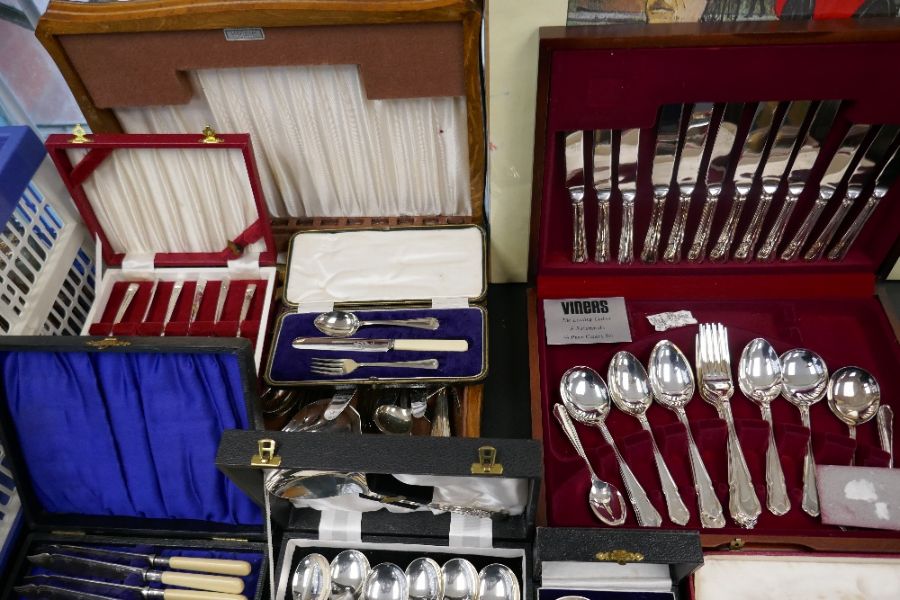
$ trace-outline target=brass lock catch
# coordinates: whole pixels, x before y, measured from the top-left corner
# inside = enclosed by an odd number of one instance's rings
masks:
[[[479,462],[471,464],[471,473],[474,475],[502,475],[504,466],[496,461],[497,455],[497,451],[495,447],[491,446],[483,446],[478,448],[478,456]]]
[[[595,559],[599,561],[610,562],[615,562],[621,565],[629,563],[642,562],[645,558],[643,554],[638,552],[629,551],[622,549],[617,549],[611,551],[599,552],[595,554]]]
[[[261,468],[278,468],[281,464],[282,458],[276,454],[276,444],[275,440],[266,438],[258,441],[258,454],[253,455],[251,459],[251,466]]]

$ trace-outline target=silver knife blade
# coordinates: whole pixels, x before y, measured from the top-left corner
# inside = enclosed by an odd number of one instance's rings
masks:
[[[55,574],[30,575],[23,579],[26,583],[43,587],[51,587],[64,590],[72,594],[77,594],[83,598],[95,597],[104,598],[118,597],[139,599],[144,598],[143,588],[125,584],[94,580]]]
[[[795,207],[819,155],[822,143],[830,132],[841,103],[838,99],[822,102],[818,105],[808,130],[792,164],[788,176],[788,192],[780,211],[757,255],[758,260],[769,261],[775,258],[777,248],[781,241]]]
[[[76,591],[45,584],[30,584],[14,587],[14,591],[21,596],[28,598],[36,598],[46,600],[115,600],[114,598],[80,591]]]
[[[734,253],[734,259],[745,262],[751,259],[774,195],[782,182],[790,165],[790,159],[800,131],[812,103],[808,101],[796,101],[789,104],[777,129],[776,133],[761,173],[762,190],[757,202],[756,208],[746,231]]]
[[[736,166],[734,176],[735,196],[732,202],[731,209],[717,241],[710,253],[710,259],[714,261],[722,261],[726,260],[730,252],[737,226],[740,220],[747,197],[752,187],[759,169],[763,151],[773,127],[773,118],[778,106],[778,102],[760,102],[755,110],[751,125],[743,144]]]
[[[618,185],[622,198],[622,222],[618,253],[618,263],[623,264],[632,263],[633,257],[634,204],[636,196],[638,171],[638,162],[640,135],[641,130],[636,128],[621,131],[617,174],[618,180]]]
[[[191,310],[189,318],[189,325],[194,323],[199,312],[200,307],[205,290],[206,284],[207,283],[205,279],[199,279],[196,284],[192,301]]]
[[[58,554],[41,553],[27,557],[29,562],[50,570],[73,575],[86,575],[108,579],[118,579],[123,580],[129,576],[139,577],[141,581],[146,581],[146,572],[143,568],[80,557]]]
[[[351,352],[388,352],[393,346],[394,340],[388,339],[367,339],[345,338],[338,339],[332,338],[300,338],[293,339],[292,346],[297,349]]]
[[[566,135],[565,150],[566,176],[566,186],[572,206],[572,247],[571,260],[575,263],[582,263],[587,261],[586,231],[583,200],[585,192],[584,152],[584,131],[576,131]]]
[[[713,219],[728,169],[738,129],[744,109],[744,103],[730,103],[725,106],[719,123],[711,151],[705,179],[707,192],[706,197],[696,231],[688,253],[688,261],[693,262],[702,262],[705,258]]]
[[[679,104],[662,106],[657,126],[656,144],[651,173],[654,196],[650,219],[645,237],[641,258],[644,263],[653,263],[657,261],[666,200],[671,184],[678,147],[678,142],[681,125],[683,106]]]
[[[154,280],[151,289],[150,294],[144,314],[141,320],[142,323],[147,322],[158,288],[159,280]]]
[[[595,262],[604,263],[610,261],[609,219],[610,209],[609,205],[612,192],[612,130],[594,130],[593,160],[593,183],[598,202],[598,216],[595,255]]]
[[[139,283],[133,282],[128,285],[122,301],[119,306],[114,319],[113,325],[119,324],[122,320],[124,316],[131,304],[135,295],[139,288]]]
[[[791,241],[782,253],[780,258],[785,261],[792,260],[798,256],[830,199],[832,198],[854,157],[870,131],[870,124],[853,124],[845,135],[838,149],[832,157],[819,183],[818,196],[803,222]]]
[[[217,301],[214,319],[214,322],[218,323],[221,319],[222,313],[229,289],[229,280],[222,280]]]

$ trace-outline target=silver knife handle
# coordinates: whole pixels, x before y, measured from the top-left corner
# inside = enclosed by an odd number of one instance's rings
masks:
[[[618,259],[619,264],[629,264],[633,262],[633,233],[634,229],[635,191],[622,191],[622,226],[620,236]]]
[[[135,283],[129,283],[122,300],[118,308],[114,318],[113,325],[119,324],[122,320],[139,288],[139,284]]]
[[[581,263],[586,262],[587,258],[585,215],[584,212],[584,186],[569,187],[569,193],[572,206],[572,221],[573,231],[572,254],[572,262],[577,263]]]
[[[797,232],[794,237],[782,253],[780,258],[784,261],[789,261],[795,259],[799,254],[802,247],[811,233],[824,209],[829,199],[820,195],[816,200],[814,204],[800,228]]]
[[[825,249],[831,242],[836,232],[853,205],[856,196],[848,193],[844,197],[840,203],[826,226],[804,255],[804,260],[809,261],[813,261],[821,259],[824,253]]]
[[[696,263],[702,262],[705,258],[713,220],[718,201],[718,195],[708,195],[704,203],[697,229],[695,233],[694,238],[688,253],[688,258],[689,262]]]
[[[679,197],[679,201],[674,221],[663,258],[668,263],[676,263],[680,262],[688,214],[690,209],[691,199],[691,193],[681,193]]]
[[[668,194],[668,188],[659,188],[654,191],[654,198],[650,221],[644,242],[641,258],[644,263],[655,263],[657,260],[667,194]]]
[[[877,426],[880,443],[882,450],[889,453],[890,457],[888,467],[893,468],[893,436],[892,432],[893,416],[893,412],[890,406],[882,405],[877,414]]]
[[[717,262],[722,262],[727,259],[732,245],[737,227],[740,220],[747,197],[746,193],[736,193],[732,203],[731,209],[718,239],[710,254],[710,260]]]
[[[734,259],[742,262],[746,262],[750,261],[753,255],[756,244],[761,233],[764,221],[772,202],[773,194],[768,192],[764,189],[761,194],[757,206],[750,223],[745,233],[734,254]]]
[[[239,316],[237,327],[236,337],[239,337],[241,332],[241,327],[247,316],[252,301],[256,291],[257,285],[255,284],[249,284],[245,291]]]
[[[828,260],[843,260],[862,230],[877,207],[882,197],[882,194],[873,194],[866,202],[852,224],[832,249],[828,253]]]
[[[602,263],[609,262],[611,255],[609,226],[610,212],[610,202],[609,195],[607,194],[598,200],[598,210],[597,239],[594,258],[595,262]]]
[[[798,200],[798,196],[789,192],[767,237],[757,254],[757,260],[766,262],[774,260],[778,245],[780,244],[788,223]]]

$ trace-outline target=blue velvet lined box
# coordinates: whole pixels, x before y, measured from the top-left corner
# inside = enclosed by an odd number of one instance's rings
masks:
[[[256,380],[250,343],[242,339],[193,339],[0,337],[0,422],[3,445],[9,449],[31,536],[21,542],[6,585],[11,586],[31,571],[23,556],[41,542],[54,541],[46,532],[77,530],[87,535],[76,543],[92,542],[91,533],[105,534],[94,542],[131,549],[149,547],[160,554],[219,557],[239,555],[255,567],[245,583],[248,598],[261,595],[260,575],[265,559],[260,510],[215,467],[215,455],[224,430],[252,428],[262,422],[255,401]],[[256,539],[260,542],[217,544],[209,541],[217,537]]]

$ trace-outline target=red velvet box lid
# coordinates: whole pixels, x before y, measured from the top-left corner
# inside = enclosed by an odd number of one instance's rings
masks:
[[[900,22],[853,22],[636,25],[542,29],[537,103],[530,273],[536,287],[533,369],[540,379],[533,392],[534,435],[544,440],[547,524],[551,526],[602,526],[590,513],[586,500],[589,478],[550,413],[562,372],[575,365],[593,366],[605,379],[610,359],[618,350],[630,350],[645,364],[656,341],[672,339],[693,362],[695,326],[656,333],[645,318],[652,313],[687,309],[701,322],[721,322],[729,328],[733,368],[745,344],[756,336],[768,338],[779,353],[802,346],[822,354],[831,371],[852,363],[870,370],[881,383],[882,402],[900,410],[900,346],[874,290],[878,275],[893,264],[900,251],[900,186],[896,181],[844,261],[752,262],[645,264],[639,259],[652,201],[649,168],[638,169],[635,230],[635,262],[623,266],[616,262],[621,218],[621,196],[615,191],[611,201],[612,262],[571,263],[572,212],[565,184],[564,134],[577,130],[641,128],[640,165],[652,160],[657,114],[668,103],[846,100],[809,180],[816,181],[851,123],[900,124],[900,80],[893,76],[900,53]],[[792,507],[787,516],[777,518],[765,509],[764,449],[767,430],[756,406],[737,391],[731,402],[763,513],[755,530],[739,529],[729,517],[725,529],[702,529],[705,547],[716,546],[734,539],[824,549],[900,549],[900,542],[889,531],[844,531],[824,524],[800,511],[801,468],[806,436],[796,409],[780,397],[771,405]],[[551,346],[546,343],[542,303],[545,298],[625,296],[634,342],[626,344]],[[672,528],[649,452],[649,439],[635,419],[614,409],[606,421],[624,456],[647,489],[667,528]],[[684,437],[673,413],[654,403],[648,413],[653,432],[692,516],[686,528],[700,528]],[[691,425],[727,516],[728,498],[723,424],[712,407],[696,396],[687,408]],[[822,401],[811,409],[816,459],[841,465],[852,452],[846,428]],[[596,429],[578,426],[585,446],[599,475],[623,489],[612,454]],[[877,466],[884,461],[873,422],[858,427],[857,462]],[[806,186],[784,238],[789,240],[815,200],[817,185]],[[594,253],[597,201],[590,185],[584,197],[589,257]],[[732,164],[712,228],[713,242],[722,226],[732,199]],[[699,185],[689,212],[686,240],[692,239],[706,190]],[[745,231],[760,193],[757,180],[736,232]],[[843,185],[829,204],[808,241],[814,240],[843,196]],[[673,221],[678,193],[673,190],[665,207],[663,244]],[[783,187],[774,199],[765,224],[773,222],[785,196]],[[868,196],[868,189],[846,219],[840,235]],[[747,111],[738,138],[749,126]],[[637,526],[632,514],[624,526]]]
[[[247,245],[263,240],[265,248],[259,255],[260,265],[273,265],[276,257],[275,244],[248,134],[214,134],[218,142],[208,143],[204,134],[89,134],[86,141],[78,141],[72,135],[55,134],[48,137],[46,147],[87,226],[101,240],[104,261],[110,266],[121,266],[128,253],[114,248],[95,211],[96,198],[91,198],[84,184],[98,168],[117,150],[154,149],[176,149],[206,152],[238,150],[242,156],[252,197],[241,200],[252,204],[256,218],[245,226],[240,234],[231,239],[222,239],[216,250],[201,252],[156,252],[153,263],[155,267],[225,266],[228,261],[238,259]],[[70,150],[87,150],[86,154],[74,165],[70,155]],[[216,177],[215,173],[196,172],[197,186],[203,186],[205,177]],[[189,193],[181,197],[190,203]],[[152,224],[144,219],[144,226]]]

